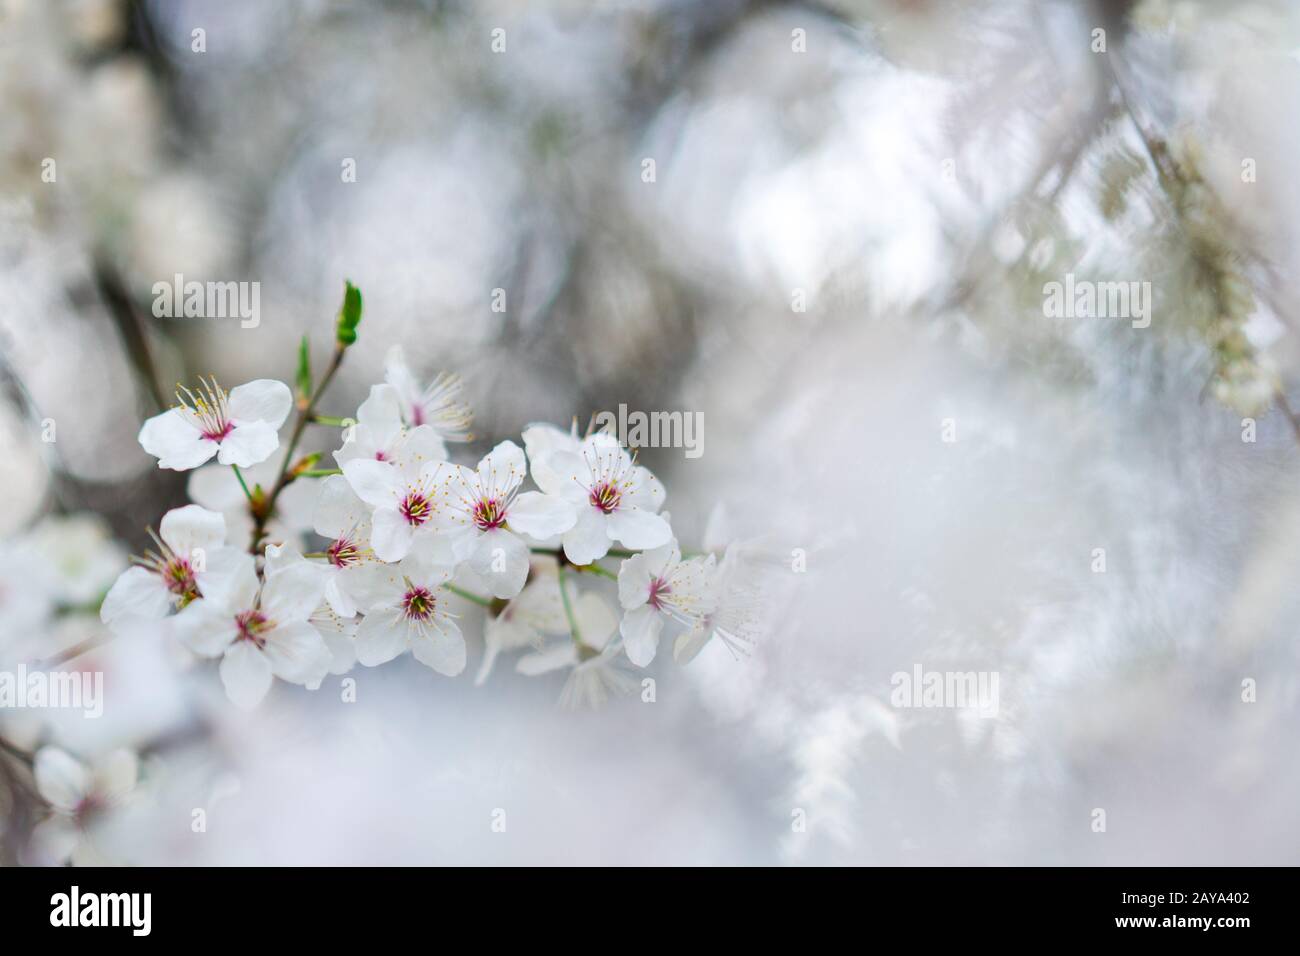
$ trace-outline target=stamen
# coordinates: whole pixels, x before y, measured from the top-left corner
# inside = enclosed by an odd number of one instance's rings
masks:
[[[410,620],[420,623],[424,623],[431,619],[434,613],[437,603],[436,597],[425,587],[414,585],[407,579],[408,589],[402,600],[402,609],[405,616]]]
[[[249,610],[237,614],[235,619],[239,632],[237,640],[249,640],[259,649],[264,648],[266,643],[265,633],[273,626],[267,617],[258,610]]]
[[[410,492],[403,500],[399,509],[409,524],[416,527],[420,526],[428,520],[432,513],[432,506],[428,499],[420,492]]]
[[[181,409],[205,438],[218,442],[228,436],[234,427],[229,418],[227,393],[221,389],[214,377],[206,379],[200,377],[198,386],[194,391],[179,384],[175,393]]]

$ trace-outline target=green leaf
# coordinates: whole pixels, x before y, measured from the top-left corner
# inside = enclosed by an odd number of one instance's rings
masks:
[[[304,398],[310,397],[312,390],[312,377],[310,363],[310,353],[308,336],[304,335],[301,340],[299,351],[296,381],[300,396]]]
[[[356,328],[361,320],[363,308],[362,294],[350,281],[345,281],[345,292],[343,300],[338,316],[336,328],[336,337],[338,342],[344,345],[350,345],[356,341]]]

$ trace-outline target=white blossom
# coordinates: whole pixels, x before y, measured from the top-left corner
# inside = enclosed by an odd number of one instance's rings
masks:
[[[395,344],[388,352],[385,365],[385,379],[397,392],[400,413],[404,423],[412,427],[424,425],[431,426],[443,441],[464,442],[471,440],[468,427],[472,420],[469,408],[460,401],[461,383],[458,375],[440,374],[427,386],[422,386],[407,365],[402,347]]]
[[[421,663],[446,676],[455,676],[463,672],[466,662],[465,642],[457,624],[446,608],[450,593],[443,588],[451,574],[448,570],[410,558],[400,563],[379,568],[369,577],[370,587],[364,602],[365,614],[356,631],[355,642],[358,662],[366,666],[374,666],[388,662],[408,650]]]
[[[449,535],[456,558],[467,560],[470,568],[484,579],[495,597],[508,598],[520,593],[529,570],[529,546],[518,534],[543,540],[571,529],[576,519],[575,509],[561,497],[540,492],[518,492],[528,470],[524,452],[511,441],[499,443],[473,470],[447,462],[439,464],[430,479],[438,497],[431,522]]]
[[[664,488],[649,470],[636,464],[630,454],[608,433],[598,432],[584,439],[577,454],[561,449],[542,456],[543,466],[534,468],[534,479],[542,490],[570,501],[579,514],[574,527],[562,536],[565,555],[576,565],[586,565],[606,555],[615,541],[632,550],[656,548],[667,543],[672,535],[668,521],[658,513],[665,499]]]
[[[259,704],[271,686],[273,676],[290,683],[305,684],[318,683],[333,659],[320,633],[308,621],[322,602],[325,584],[319,569],[300,559],[276,568],[276,550],[269,547],[264,585],[258,578],[250,555],[226,590],[193,602],[176,617],[176,630],[182,641],[200,656],[221,658],[220,675],[228,696],[238,706],[248,710]]]
[[[225,545],[226,529],[224,516],[192,504],[165,513],[154,539],[156,550],[149,550],[118,578],[109,591],[100,608],[100,619],[112,626],[160,620],[219,589],[228,587],[248,555]]]
[[[145,451],[159,459],[159,467],[181,471],[196,468],[216,456],[220,464],[250,467],[268,459],[279,446],[278,431],[292,408],[292,393],[283,382],[262,379],[239,386],[227,393],[214,380],[204,381],[196,392],[186,388],[177,390],[179,405],[146,421],[139,434],[139,441]]]
[[[625,612],[620,627],[627,656],[637,666],[644,667],[653,661],[665,621],[671,621],[689,630],[699,625],[704,616],[716,608],[715,557],[711,555],[683,560],[674,539],[662,547],[629,557],[621,565],[618,576],[619,598]]]
[[[50,806],[50,815],[35,828],[32,835],[32,852],[37,862],[57,865],[71,861],[78,864],[97,864],[102,862],[94,846],[94,832],[107,814],[127,800],[138,783],[138,760],[130,750],[115,750],[89,766],[59,748],[47,746],[36,752],[33,771],[38,793]]]

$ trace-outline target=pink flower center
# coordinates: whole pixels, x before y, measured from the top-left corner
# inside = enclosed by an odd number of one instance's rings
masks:
[[[427,588],[420,586],[411,586],[402,599],[402,611],[408,619],[421,622],[428,621],[433,615],[436,605],[436,598]]]
[[[656,578],[651,580],[649,592],[648,603],[653,607],[661,610],[663,598],[671,594],[671,585],[665,580]]]
[[[160,574],[165,585],[171,593],[182,597],[197,591],[195,573],[186,559],[174,556],[161,570]]]
[[[498,528],[506,523],[506,503],[496,498],[486,498],[476,502],[473,512],[473,519],[477,528],[482,531],[486,531]]]
[[[376,451],[374,457],[375,460],[383,462],[388,460],[385,452],[381,449]]]
[[[432,506],[425,496],[417,492],[412,492],[404,498],[399,508],[400,512],[410,525],[418,527],[428,520],[432,512]]]
[[[593,507],[597,508],[607,515],[618,509],[622,495],[622,490],[618,485],[612,482],[604,481],[593,485],[590,492],[590,501]]]
[[[327,558],[334,566],[342,568],[358,563],[361,559],[361,552],[355,543],[345,538],[340,538],[331,543],[326,552]]]
[[[97,816],[107,807],[107,803],[99,794],[91,793],[82,798],[73,809],[73,815],[78,824],[85,825],[88,821]]]
[[[249,640],[259,649],[265,647],[266,639],[263,633],[270,628],[270,620],[259,611],[249,610],[236,615],[235,620],[239,631],[237,640]]]
[[[421,404],[415,403],[411,405],[411,422],[413,426],[417,427],[424,424],[425,421],[424,410]]]

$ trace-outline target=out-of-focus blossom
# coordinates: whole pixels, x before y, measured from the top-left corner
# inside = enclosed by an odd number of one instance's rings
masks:
[[[39,795],[50,804],[51,814],[33,830],[30,851],[36,862],[58,865],[69,861],[81,865],[102,865],[103,861],[95,845],[95,830],[103,823],[104,817],[128,800],[137,785],[138,763],[135,754],[127,750],[115,750],[89,766],[59,748],[45,747],[36,753],[34,760],[34,775]]]

